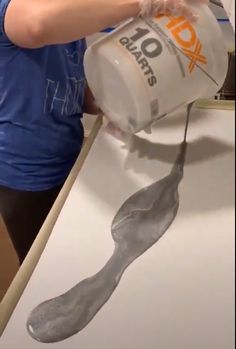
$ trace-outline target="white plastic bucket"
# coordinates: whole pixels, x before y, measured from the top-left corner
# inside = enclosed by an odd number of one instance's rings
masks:
[[[227,52],[221,31],[216,19],[208,6],[203,5],[195,10],[199,13],[199,18],[194,24],[183,17],[160,16],[152,19],[144,19],[140,18],[130,21],[117,29],[112,33],[92,44],[88,49],[85,56],[85,72],[88,83],[100,108],[115,125],[125,131],[131,133],[138,132],[173,110],[201,98],[213,97],[223,84],[227,73],[228,65]]]

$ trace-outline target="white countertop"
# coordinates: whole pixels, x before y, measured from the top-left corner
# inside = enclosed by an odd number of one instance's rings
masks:
[[[198,109],[192,116],[188,137],[189,145],[185,175],[180,187],[180,209],[176,220],[161,240],[128,268],[113,296],[92,321],[82,332],[64,342],[50,345],[50,348],[85,349],[184,349],[234,349],[234,343],[234,185],[234,111],[204,110]],[[94,274],[105,264],[114,249],[110,231],[111,222],[116,212],[125,199],[141,188],[167,175],[178,151],[178,145],[182,140],[185,118],[182,114],[169,117],[157,124],[152,135],[139,134],[141,138],[136,137],[132,154],[122,147],[122,142],[112,137],[101,129],[64,205],[40,260],[0,340],[0,349],[31,349],[47,347],[31,339],[26,330],[26,320],[31,310],[39,303],[64,292],[81,280]]]

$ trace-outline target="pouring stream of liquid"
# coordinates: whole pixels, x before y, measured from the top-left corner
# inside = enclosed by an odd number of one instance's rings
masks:
[[[169,175],[132,195],[121,207],[114,218],[111,228],[112,236],[115,244],[115,248],[113,254],[105,266],[97,274],[82,281],[63,295],[47,301],[41,304],[34,309],[28,318],[27,327],[29,333],[35,340],[46,343],[52,343],[61,341],[72,336],[84,329],[108,300],[111,296],[118,285],[121,278],[124,272],[128,266],[161,238],[175,219],[179,206],[178,186],[183,177],[183,172],[187,146],[186,140],[192,104],[189,104],[187,112],[187,117],[183,142],[180,146],[180,151],[171,171]]]

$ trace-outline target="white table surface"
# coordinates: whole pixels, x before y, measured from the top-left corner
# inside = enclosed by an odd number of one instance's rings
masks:
[[[67,199],[40,260],[0,340],[0,349],[38,349],[42,348],[63,349],[201,349],[234,349],[234,152],[234,111],[197,110],[193,113],[188,136],[189,140],[188,155],[184,178],[180,187],[180,210],[175,222],[160,241],[129,267],[112,297],[87,327],[79,334],[63,342],[50,345],[41,344],[31,339],[26,330],[26,322],[28,314],[38,303],[62,293],[83,279],[96,273],[106,262],[113,250],[113,242],[110,231],[111,222],[116,212],[125,199],[139,189],[167,175],[170,170],[182,138],[185,119],[183,114],[170,116],[157,124],[152,135],[140,134],[141,139],[135,138],[136,149],[132,154],[122,147],[122,142],[101,130]]]

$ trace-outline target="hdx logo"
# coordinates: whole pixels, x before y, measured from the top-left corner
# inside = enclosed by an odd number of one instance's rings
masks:
[[[207,58],[202,54],[202,50],[203,46],[198,37],[195,29],[193,24],[184,17],[183,16],[175,17],[168,15],[160,15],[155,18],[159,20],[165,19],[169,19],[165,26],[168,30],[175,41],[183,51],[185,55],[189,58],[190,61],[188,67],[190,75],[194,70],[196,66],[196,63],[200,63],[206,66],[207,62]]]

